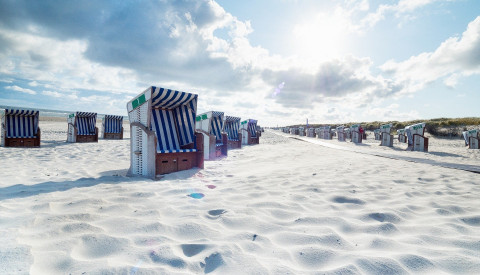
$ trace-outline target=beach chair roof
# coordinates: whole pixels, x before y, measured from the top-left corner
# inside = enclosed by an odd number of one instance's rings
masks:
[[[225,116],[225,122],[230,123],[238,122],[239,123],[241,119],[240,117],[229,116]]]
[[[27,116],[37,116],[39,115],[39,111],[37,110],[32,110],[14,109],[5,109],[5,115],[10,115]]]
[[[78,117],[90,117],[97,116],[97,113],[91,112],[76,112],[74,115]]]
[[[104,120],[112,119],[117,120],[123,120],[123,116],[113,115],[105,115],[104,118]]]

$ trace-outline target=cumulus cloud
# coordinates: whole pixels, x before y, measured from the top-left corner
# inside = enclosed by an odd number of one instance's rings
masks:
[[[284,83],[281,92],[277,93],[273,99],[285,107],[307,108],[313,106],[313,104],[323,102],[327,99],[336,98],[343,98],[361,93],[363,99],[367,99],[368,97],[385,96],[393,94],[401,90],[400,86],[396,85],[381,77],[375,77],[370,74],[371,61],[367,58],[360,59],[349,56],[347,58],[328,61],[323,63],[313,72],[309,72],[303,71],[299,68],[291,68],[287,70],[271,71],[273,70],[265,70],[262,75],[263,79],[268,83],[275,87],[276,83]]]
[[[14,86],[7,86],[5,87],[6,89],[15,91],[32,95],[36,95],[37,93],[34,91],[30,89],[20,87],[16,85],[12,85]]]
[[[425,85],[432,82],[446,77],[445,84],[451,87],[455,86],[459,79],[460,75],[466,76],[474,74],[480,74],[480,16],[468,24],[466,31],[459,37],[452,37],[443,42],[435,51],[422,53],[416,56],[411,57],[407,60],[400,62],[396,62],[392,60],[385,63],[381,68],[384,72],[391,74],[397,82],[405,85],[405,92],[415,92],[425,87]]]

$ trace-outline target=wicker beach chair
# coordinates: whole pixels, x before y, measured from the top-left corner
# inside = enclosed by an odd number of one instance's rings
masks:
[[[252,119],[248,119],[242,122],[241,123],[240,128],[242,132],[242,145],[248,145],[259,144],[259,140],[258,133],[256,128],[257,122],[257,120]]]
[[[337,137],[338,141],[345,141],[346,138],[345,133],[345,126],[338,126],[336,127]]]
[[[381,140],[381,130],[379,129],[374,129],[374,139],[377,140]]]
[[[417,124],[411,125],[406,127],[405,130],[407,134],[408,142],[408,146],[406,150],[411,151],[415,151],[428,152],[428,138],[424,136],[425,128],[425,123],[419,123]]]
[[[228,152],[228,138],[226,133],[223,133],[225,123],[225,117],[223,112],[211,111],[201,114],[196,117],[196,131],[203,134],[204,144],[203,148],[204,150],[204,160],[213,160],[217,158],[227,156]]]
[[[480,149],[479,147],[480,131],[479,129],[472,129],[474,130],[464,131],[463,134],[466,145],[470,146],[469,147],[469,149]]]
[[[225,119],[225,123],[224,130],[227,134],[228,140],[228,150],[233,149],[237,149],[241,148],[241,143],[242,137],[241,139],[242,134],[240,132],[240,123],[241,119],[240,117],[226,116]]]
[[[392,128],[392,124],[384,124],[386,125],[381,125],[379,131],[380,129],[381,146],[384,146],[393,147],[393,136],[391,133]]]
[[[40,142],[41,132],[39,126],[39,111],[33,110],[5,109],[4,113],[1,119],[1,145],[5,147],[40,147]]]
[[[104,116],[102,123],[102,129],[103,135],[102,135],[104,139],[123,139],[123,116],[107,115]]]
[[[189,169],[195,167],[204,168],[203,135],[195,132],[195,122],[198,96],[194,94],[156,87],[152,86],[126,104],[130,122],[131,136],[131,161],[128,175],[139,175],[154,178],[158,175]]]
[[[407,142],[407,138],[406,134],[405,129],[398,129],[397,132],[398,137],[398,141],[401,143],[405,143]]]
[[[308,137],[310,137],[315,138],[316,134],[315,133],[315,129],[313,128],[309,128],[306,130],[307,136]]]
[[[360,133],[360,129],[361,125],[360,124],[357,124],[350,126],[351,136],[351,141],[354,143],[359,144],[357,143],[362,143],[363,135],[364,134]]]
[[[98,128],[96,127],[96,123],[97,113],[89,112],[77,112],[69,115],[67,120],[68,124],[67,137],[67,142],[98,142]]]

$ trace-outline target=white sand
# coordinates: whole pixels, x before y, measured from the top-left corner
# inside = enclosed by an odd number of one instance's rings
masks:
[[[220,161],[206,162],[205,170],[192,170],[167,175],[160,181],[124,177],[129,165],[129,139],[118,141],[100,140],[98,144],[66,144],[66,122],[42,122],[42,147],[34,149],[0,148],[0,242],[0,274],[177,274],[200,273],[225,274],[299,274],[319,273],[346,274],[459,273],[480,274],[480,174],[425,164],[385,158],[322,146],[265,132],[260,144],[229,152],[229,158]],[[478,165],[479,153],[464,148],[461,141],[431,140],[430,153],[407,152],[371,145],[363,145],[362,149],[386,151],[430,159]],[[359,148],[351,143],[328,142],[334,145]],[[205,197],[198,199],[188,196],[193,193],[203,193]]]

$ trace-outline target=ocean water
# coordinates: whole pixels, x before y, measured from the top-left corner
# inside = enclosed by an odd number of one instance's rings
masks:
[[[12,109],[33,110],[39,110],[40,112],[40,117],[63,117],[67,118],[69,114],[76,112],[74,111],[57,110],[45,109],[32,108],[24,107],[12,106],[0,105],[0,115],[3,115],[5,109]],[[103,119],[106,114],[97,114],[97,119]],[[128,116],[124,116],[124,120],[128,120]]]

